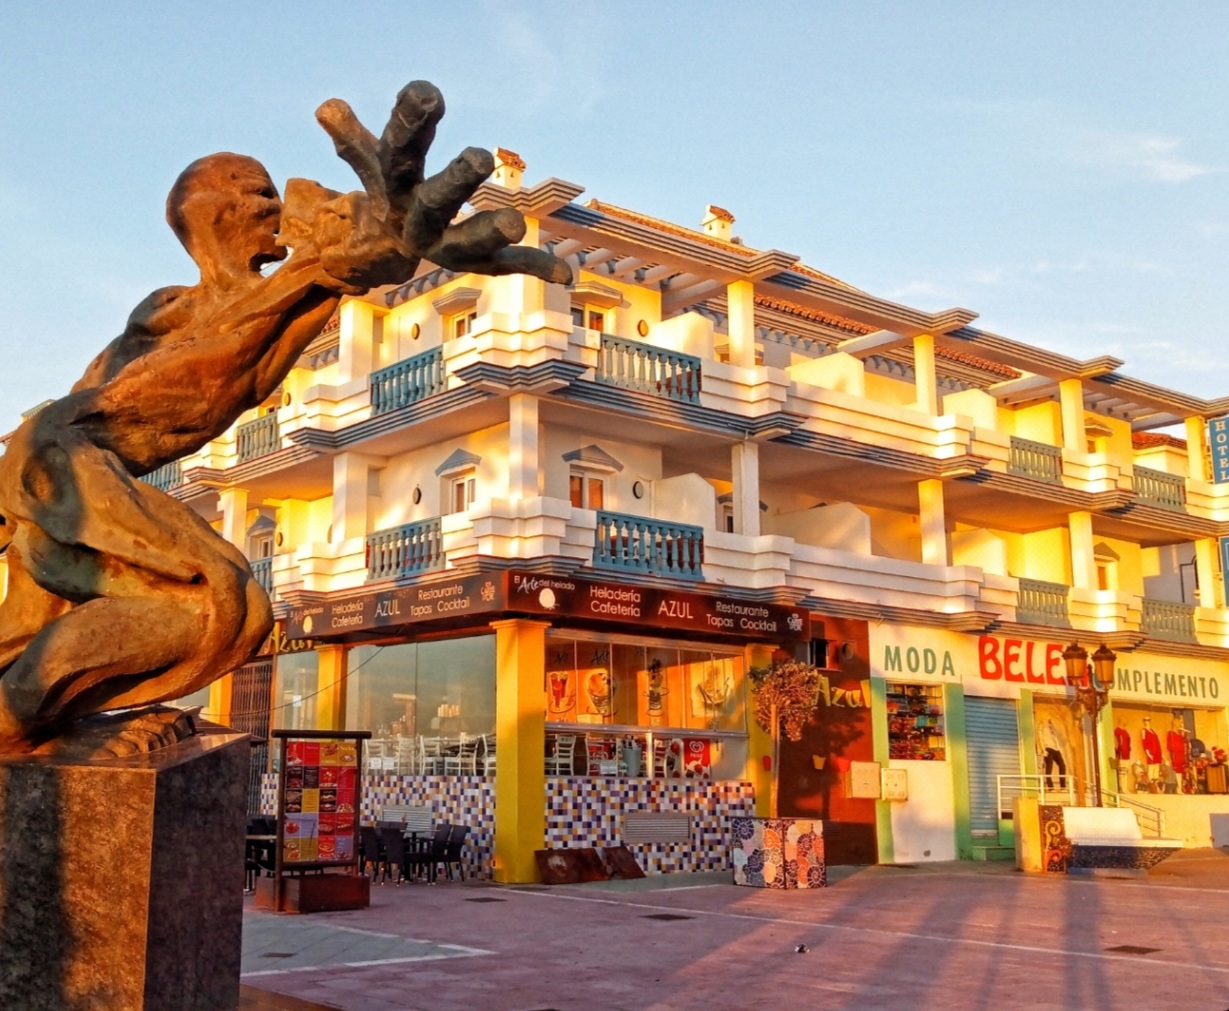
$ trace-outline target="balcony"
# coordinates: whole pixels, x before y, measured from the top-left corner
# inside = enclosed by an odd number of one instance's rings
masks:
[[[592,566],[600,569],[695,580],[702,580],[703,542],[703,528],[696,526],[665,522],[649,518],[610,512],[598,511]]]
[[[370,375],[371,412],[373,416],[390,412],[422,400],[446,389],[442,348],[436,348],[405,359]]]
[[[1142,607],[1141,630],[1149,637],[1179,642],[1192,643],[1197,642],[1195,627],[1195,605],[1175,602],[1153,600],[1142,598]]]
[[[272,453],[280,448],[280,436],[276,411],[273,411],[256,419],[239,425],[236,429],[237,459],[240,464]]]
[[[696,357],[608,335],[601,334],[596,380],[604,384],[645,393],[683,403],[698,404],[701,384],[701,359]]]
[[[1012,436],[1010,440],[1009,460],[1007,470],[1009,474],[1027,477],[1040,481],[1053,484],[1061,484],[1062,468],[1062,450],[1058,447]]]
[[[372,580],[395,579],[444,568],[443,542],[440,517],[430,519],[372,533],[367,536],[366,545],[367,579]]]
[[[1071,589],[1067,585],[1020,578],[1016,611],[1017,622],[1066,628],[1071,626],[1068,610],[1068,596]]]
[[[143,480],[157,489],[164,492],[168,492],[184,483],[181,463],[178,459],[158,468],[144,476]]]
[[[250,567],[254,578],[259,585],[271,596],[273,592],[272,557],[257,558],[250,561]]]
[[[1133,489],[1137,498],[1141,502],[1169,509],[1184,511],[1186,507],[1186,485],[1184,477],[1142,467],[1137,466],[1133,468]]]

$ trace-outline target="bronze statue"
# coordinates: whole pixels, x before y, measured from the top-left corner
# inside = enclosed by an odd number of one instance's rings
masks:
[[[490,153],[470,147],[434,177],[424,178],[424,162],[445,103],[434,85],[415,81],[402,90],[379,140],[362,126],[345,103],[332,99],[316,115],[366,190],[340,195],[306,179],[289,180],[284,203],[260,162],[225,152],[200,159],[181,173],[167,200],[167,220],[201,271],[194,286],[160,288],[135,308],[124,331],[93,361],[69,393],[20,425],[0,463],[0,547],[7,545],[9,588],[0,609],[0,753],[37,750],[84,716],[182,698],[244,663],[268,634],[272,621],[269,602],[240,551],[220,537],[193,510],[138,478],[207,444],[271,394],[332,315],[341,297],[411,279],[421,259],[458,271],[492,274],[527,273],[558,284],[571,282],[568,265],[541,250],[513,245],[525,234],[524,220],[514,209],[475,213],[453,223],[466,200],[494,169]]]

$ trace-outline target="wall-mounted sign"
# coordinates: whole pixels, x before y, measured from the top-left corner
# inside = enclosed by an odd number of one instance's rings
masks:
[[[1210,448],[1214,483],[1223,483],[1229,481],[1229,417],[1223,417],[1208,420],[1208,438]]]

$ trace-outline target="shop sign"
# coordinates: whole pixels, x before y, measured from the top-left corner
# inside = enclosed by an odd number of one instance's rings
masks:
[[[885,674],[892,673],[915,675],[921,674],[956,679],[955,665],[950,650],[938,650],[928,647],[904,646],[888,644],[885,648],[884,663],[883,667]]]
[[[980,636],[978,644],[979,672],[981,679],[1066,687],[1065,670],[1062,659],[1063,646],[1059,644],[992,636]]]
[[[1214,483],[1220,483],[1229,482],[1229,417],[1223,417],[1208,420],[1208,436],[1211,455]]]
[[[277,619],[269,635],[262,644],[256,655],[259,657],[292,653],[307,652],[316,648],[318,644],[315,640],[307,638],[290,638],[286,632],[286,625],[283,620]]]
[[[1117,670],[1115,687],[1117,691],[1154,696],[1165,696],[1170,702],[1185,699],[1196,701],[1218,701],[1222,695],[1218,676],[1135,669],[1120,666]]]
[[[809,613],[801,608],[747,601],[729,597],[705,595],[655,587],[633,586],[512,571],[509,575],[506,605],[509,610],[564,615],[569,617],[639,623],[655,627],[710,633],[725,633],[756,639],[799,639],[809,636]]]
[[[871,693],[869,680],[860,681],[857,688],[832,686],[828,675],[824,674],[819,678],[818,700],[828,707],[865,708],[870,708]]]
[[[440,581],[376,592],[356,597],[293,608],[287,623],[287,632],[291,637],[334,636],[364,630],[398,626],[496,610],[502,607],[502,588],[497,577],[478,575],[447,581]]]

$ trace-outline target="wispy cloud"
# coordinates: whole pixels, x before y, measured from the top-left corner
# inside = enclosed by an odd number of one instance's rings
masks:
[[[1150,181],[1181,184],[1202,176],[1223,171],[1216,167],[1200,164],[1183,156],[1181,152],[1183,140],[1151,133],[1122,133],[1098,131],[1080,135],[1076,143],[1074,153],[1076,160],[1084,164],[1099,166],[1130,176]]]

